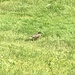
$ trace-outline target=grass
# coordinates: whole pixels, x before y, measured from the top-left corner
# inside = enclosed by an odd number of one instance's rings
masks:
[[[75,4],[74,2],[75,0],[53,0],[32,0],[1,0],[0,3],[0,74],[3,75],[75,75],[75,36]],[[39,31],[43,32],[42,33],[42,35],[38,40],[34,41],[26,41],[27,38],[32,35],[38,32]]]

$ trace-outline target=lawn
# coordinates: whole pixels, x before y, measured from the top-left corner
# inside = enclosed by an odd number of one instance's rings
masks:
[[[0,75],[75,75],[75,0],[0,0]],[[40,31],[42,32],[42,36],[38,39],[34,41],[28,40],[27,40],[31,35],[35,34]]]

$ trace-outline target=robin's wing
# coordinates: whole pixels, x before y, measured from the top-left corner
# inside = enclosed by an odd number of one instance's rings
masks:
[[[38,35],[33,35],[33,38],[36,39],[40,37],[40,35],[36,34]]]

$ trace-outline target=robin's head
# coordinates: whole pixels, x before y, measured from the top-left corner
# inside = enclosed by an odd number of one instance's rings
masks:
[[[38,32],[38,34],[41,34],[41,32]]]

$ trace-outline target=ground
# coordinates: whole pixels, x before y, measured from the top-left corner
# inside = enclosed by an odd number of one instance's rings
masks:
[[[75,0],[53,0],[1,0],[0,3],[0,74],[3,75],[75,75],[75,2],[74,2]],[[40,31],[42,32],[42,36],[37,40],[36,41],[26,40],[26,39],[32,35],[38,33],[36,32]]]

